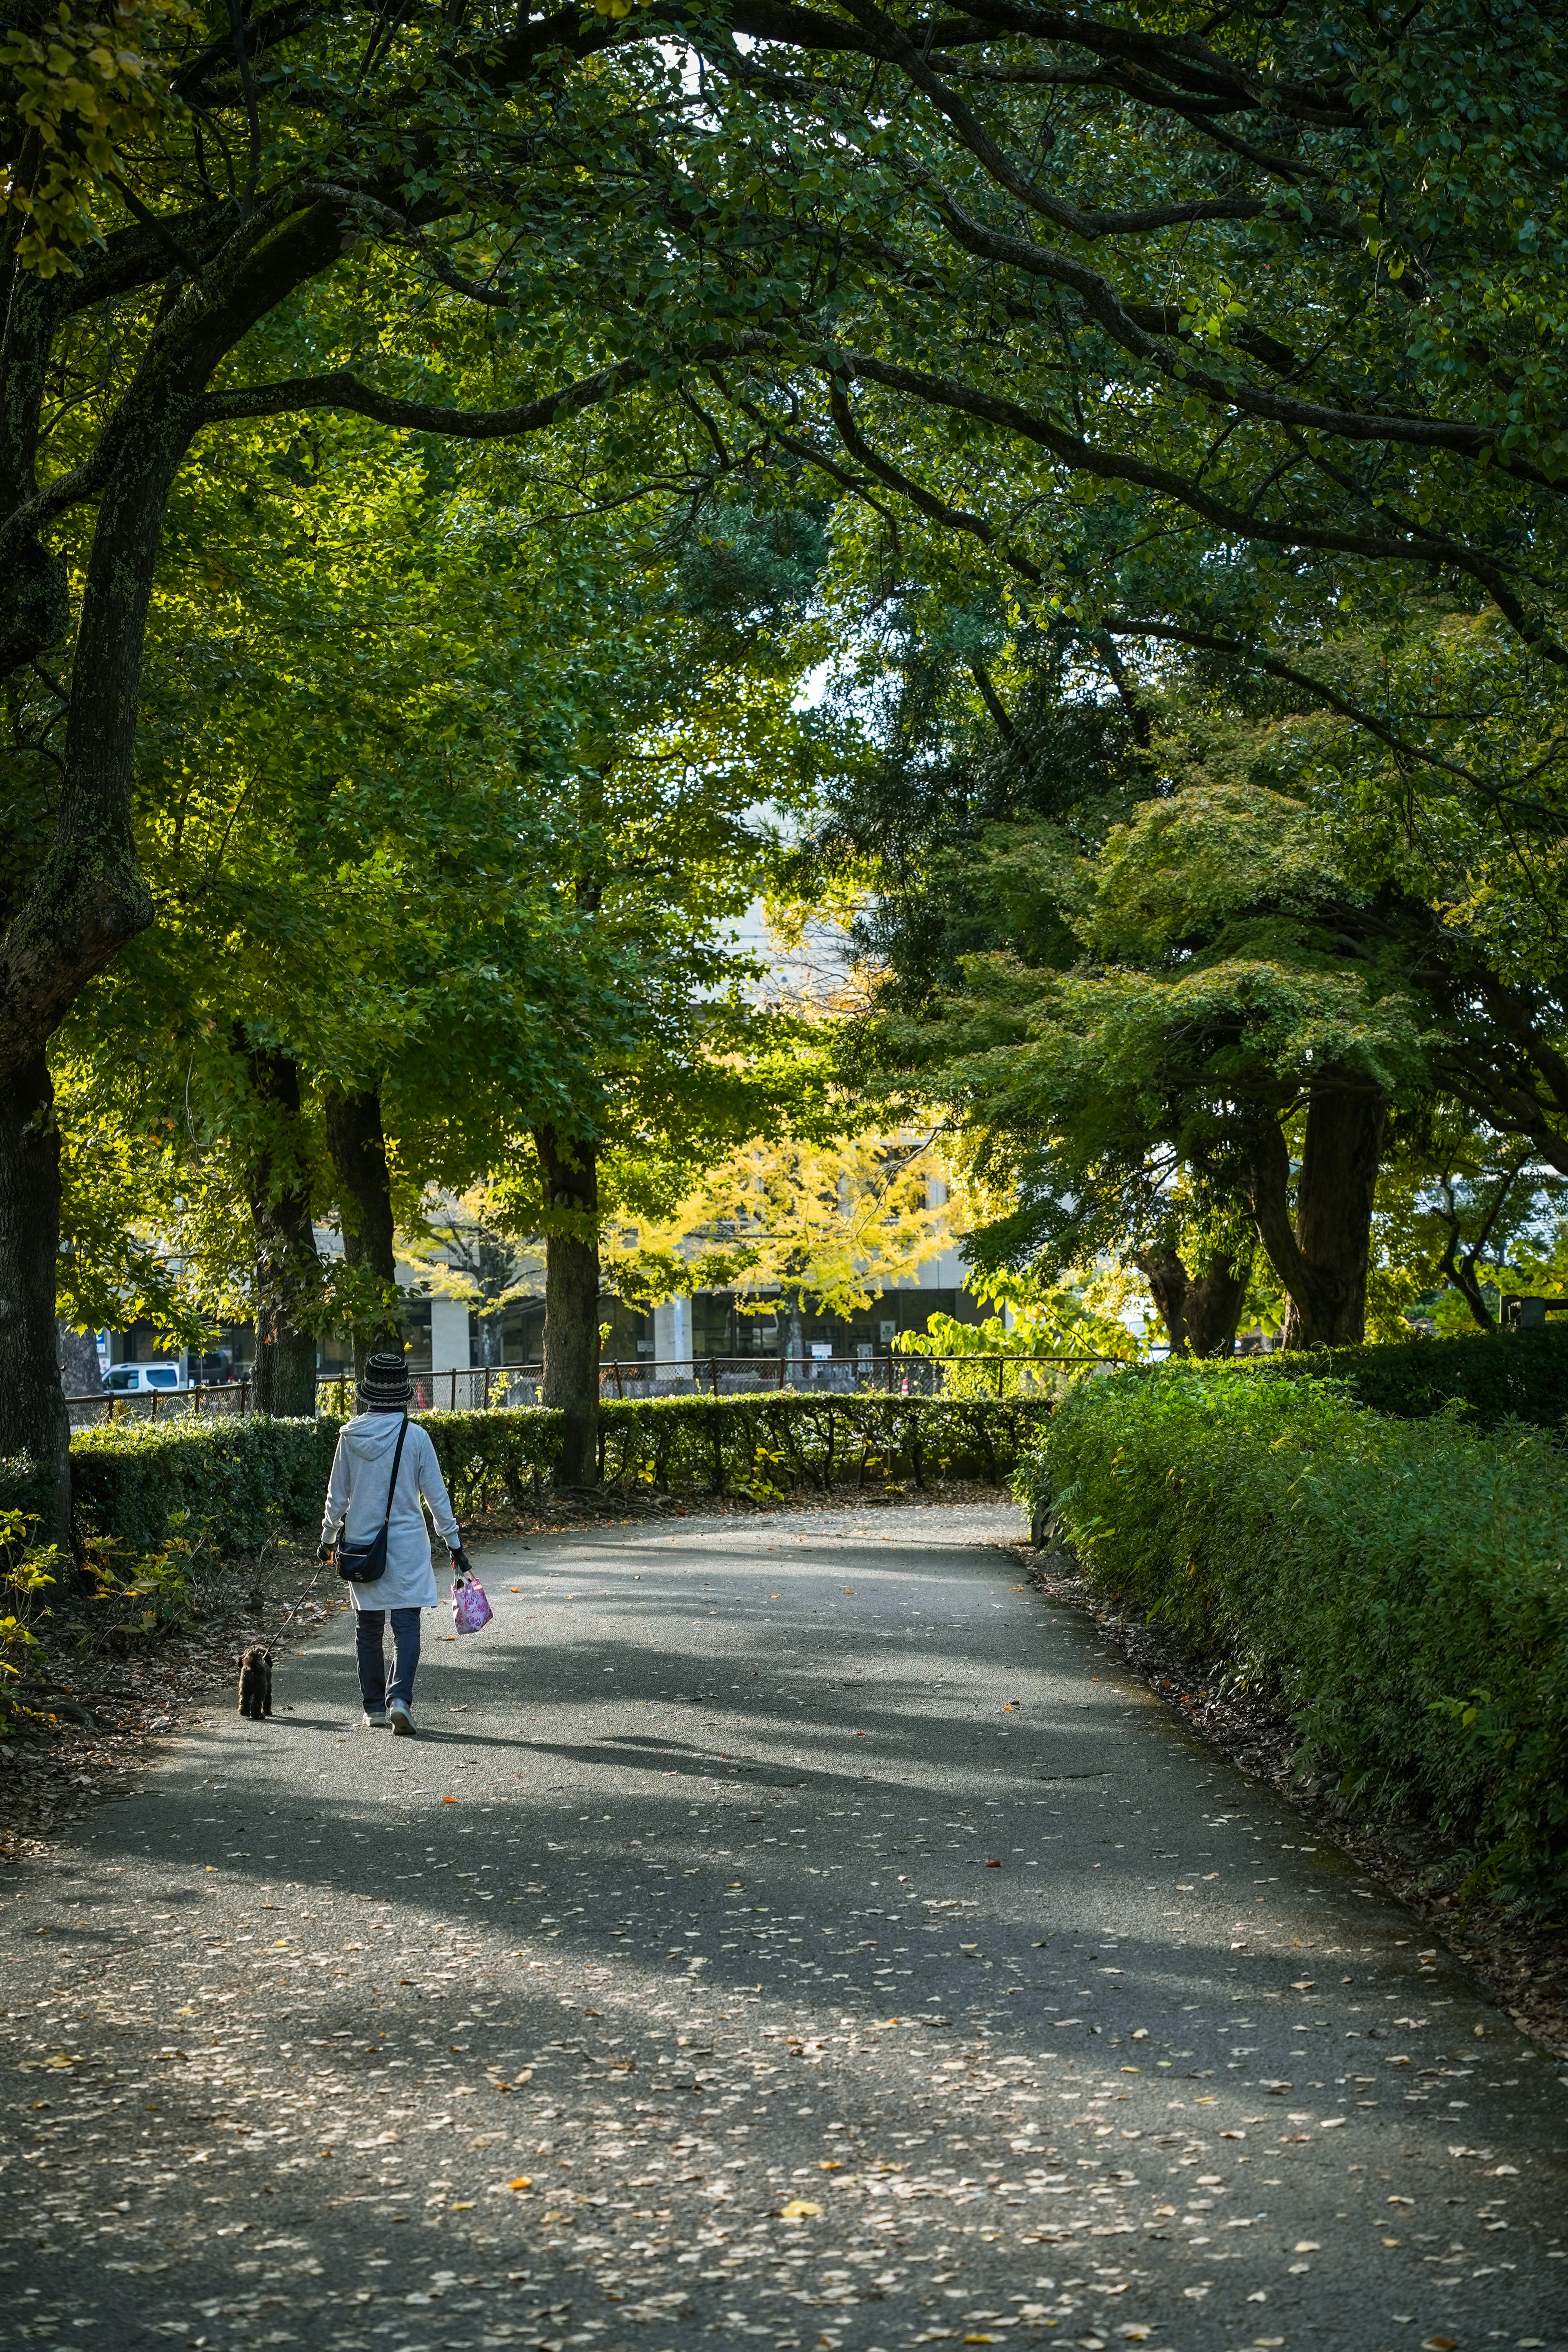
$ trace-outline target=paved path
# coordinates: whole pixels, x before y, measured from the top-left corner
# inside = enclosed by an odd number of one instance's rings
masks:
[[[662,2352],[752,2341],[816,2352],[976,2343],[1413,2352],[1419,2344],[1568,2344],[1568,2089],[1416,1930],[1271,1797],[1199,1748],[1075,1618],[1027,1590],[1001,1517],[913,1508],[638,1527],[492,1550],[483,1564],[499,1622],[479,1639],[428,1641],[416,1743],[357,1731],[346,1623],[280,1664],[281,1716],[263,1727],[218,1715],[57,1857],[3,1882],[5,2290],[10,2341],[121,2347],[301,2346],[342,2352],[460,2352],[486,2346]]]

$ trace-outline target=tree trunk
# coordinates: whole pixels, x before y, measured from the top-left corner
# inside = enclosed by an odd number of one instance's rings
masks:
[[[73,661],[73,686],[66,729],[64,768],[55,838],[23,892],[0,945],[0,1079],[40,1052],[89,982],[153,918],[153,897],[138,866],[132,824],[132,784],[145,619],[166,500],[184,441],[173,427],[152,435],[146,461],[117,481],[100,504],[89,560]]]
[[[1209,1257],[1203,1274],[1192,1286],[1186,1307],[1186,1329],[1194,1356],[1209,1359],[1228,1357],[1234,1353],[1237,1331],[1246,1300],[1251,1272],[1250,1264],[1237,1267],[1231,1255],[1216,1252]]]
[[[63,1322],[58,1324],[58,1345],[62,1391],[68,1398],[98,1396],[102,1391],[102,1380],[95,1337],[91,1331],[78,1331]]]
[[[596,1148],[583,1139],[563,1139],[552,1126],[533,1130],[547,1208],[560,1226],[547,1230],[545,1310],[542,1402],[563,1414],[563,1438],[557,1468],[557,1483],[566,1488],[597,1484],[597,1419],[599,1391],[599,1276]]]
[[[382,1316],[353,1324],[355,1372],[363,1373],[367,1356],[379,1349],[402,1353],[404,1342],[394,1300],[396,1277],[394,1222],[389,1175],[378,1090],[370,1088],[347,1094],[334,1088],[326,1096],[325,1115],[328,1147],[337,1181],[338,1203],[346,1262],[351,1268],[374,1277],[386,1287],[386,1306]]]
[[[166,449],[103,497],[89,556],[55,839],[6,913],[0,950],[0,1455],[26,1452],[38,1465],[48,1495],[44,1512],[48,1537],[64,1542],[69,1524],[68,1422],[61,1389],[55,1306],[59,1222],[58,1143],[46,1054],[47,1040],[88,982],[153,918],[153,898],[137,866],[131,814],[131,783],[142,632],[163,509],[176,457]],[[12,655],[32,636],[48,640],[60,620],[53,558],[24,551],[21,601],[8,615]]]
[[[782,1301],[779,1313],[780,1353],[784,1360],[784,1378],[786,1384],[792,1378],[800,1377],[796,1362],[804,1357],[804,1326],[801,1296],[797,1291],[786,1306]]]
[[[257,1046],[247,1053],[253,1090],[265,1116],[263,1136],[247,1169],[247,1187],[257,1249],[257,1357],[255,1395],[258,1411],[279,1416],[312,1416],[315,1412],[316,1321],[321,1303],[321,1270],[312,1227],[309,1161],[304,1147],[299,1069],[293,1059],[282,1050]]]
[[[1174,1252],[1152,1252],[1134,1260],[1149,1284],[1158,1311],[1166,1326],[1173,1357],[1217,1358],[1231,1355],[1249,1279],[1249,1268],[1237,1269],[1230,1255],[1216,1252],[1210,1255],[1203,1274],[1194,1281]]]
[[[1387,1112],[1384,1097],[1365,1084],[1323,1082],[1310,1094],[1294,1224],[1289,1213],[1289,1159],[1283,1133],[1273,1121],[1258,1131],[1253,1161],[1253,1205],[1259,1235],[1289,1300],[1281,1342],[1284,1349],[1358,1344],[1363,1339],[1370,1229]]]
[[[0,1087],[0,1457],[27,1454],[37,1468],[41,1538],[63,1544],[68,1542],[70,1513],[68,1422],[60,1379],[55,1310],[55,1284],[60,1219],[59,1149],[52,1086],[45,1056],[40,1053]]]
[[[39,415],[47,382],[51,346],[62,311],[63,284],[13,265],[5,273],[5,321],[0,339],[0,512],[9,518],[32,494],[36,487]],[[65,641],[69,633],[70,607],[65,559],[37,537],[17,544],[0,570],[0,675],[8,676]]]
[[[1135,1256],[1133,1261],[1148,1284],[1158,1313],[1166,1328],[1172,1357],[1187,1357],[1191,1352],[1185,1327],[1186,1300],[1192,1284],[1183,1260],[1172,1251],[1150,1251]]]

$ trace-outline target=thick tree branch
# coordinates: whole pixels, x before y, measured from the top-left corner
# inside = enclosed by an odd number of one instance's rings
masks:
[[[498,439],[539,431],[575,412],[597,404],[646,380],[647,371],[638,362],[620,362],[531,403],[491,411],[465,411],[395,397],[364,384],[346,372],[223,390],[206,394],[198,404],[198,425],[324,408],[359,414],[395,428],[479,440]]]
[[[879,38],[883,52],[931,100],[990,176],[1026,207],[1088,243],[1107,236],[1142,234],[1205,220],[1247,220],[1259,217],[1266,208],[1260,198],[1241,195],[1198,199],[1128,212],[1086,212],[1054,196],[1013,162],[960,96],[932,70],[924,53],[870,0],[844,0],[854,17]]]
[[[1228,379],[1204,366],[1191,350],[1147,329],[1154,308],[1124,304],[1106,278],[1064,253],[993,231],[973,219],[933,181],[928,184],[950,234],[971,255],[1015,268],[1075,291],[1091,317],[1120,347],[1221,407],[1232,407],[1270,422],[1346,439],[1449,450],[1471,458],[1498,456],[1501,435],[1473,421],[1333,407],[1289,396],[1245,380]],[[1559,492],[1568,491],[1568,480],[1559,481],[1525,464],[1511,462],[1509,470],[1518,478]]]
[[[470,299],[493,308],[507,308],[510,299],[506,292],[466,278],[421,226],[391,205],[361,190],[327,182],[306,180],[300,184],[300,194],[315,201],[331,203],[377,223],[421,255],[442,283]]]
[[[1125,481],[1171,499],[1237,539],[1283,547],[1362,555],[1374,561],[1450,566],[1479,581],[1517,633],[1552,664],[1568,667],[1568,652],[1531,613],[1491,560],[1463,543],[1412,527],[1403,535],[1261,518],[1209,493],[1197,479],[1131,455],[1100,448],[1081,436],[1013,402],[956,380],[881,360],[872,353],[847,351],[821,354],[818,362],[828,374],[848,373],[936,406],[995,425],[1045,449],[1071,469],[1104,479]]]
[[[930,48],[955,47],[954,29],[972,41],[982,26],[1077,48],[1097,57],[1155,68],[1171,84],[1243,113],[1271,110],[1316,125],[1345,126],[1363,120],[1349,106],[1343,87],[1321,88],[1249,71],[1194,36],[1155,34],[1078,13],[1023,5],[1023,0],[970,0],[956,28],[942,23],[930,28]]]

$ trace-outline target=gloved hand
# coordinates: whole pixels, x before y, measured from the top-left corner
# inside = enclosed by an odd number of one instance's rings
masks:
[[[475,1572],[470,1559],[460,1543],[451,1550],[450,1564],[455,1575],[461,1579],[472,1577]]]
[[[317,1558],[319,1562],[325,1563],[331,1559],[333,1552],[333,1546],[331,1541],[323,1538],[318,1547]]]

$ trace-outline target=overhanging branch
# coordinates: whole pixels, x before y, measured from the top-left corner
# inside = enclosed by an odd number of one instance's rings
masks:
[[[199,425],[325,408],[358,414],[394,428],[478,440],[500,439],[540,431],[569,415],[615,397],[647,377],[641,362],[623,360],[528,404],[489,411],[469,411],[398,398],[363,383],[346,371],[218,391],[205,395],[197,411]]]
[[[1412,528],[1404,536],[1262,518],[1208,492],[1197,479],[1131,455],[1100,448],[1079,434],[1006,398],[952,378],[884,361],[870,352],[821,351],[816,362],[829,377],[849,374],[937,407],[990,423],[1046,450],[1069,469],[1102,479],[1124,481],[1178,504],[1237,541],[1429,566],[1447,565],[1482,584],[1516,633],[1552,664],[1568,667],[1568,650],[1527,611],[1520,596],[1490,559],[1465,543]]]

